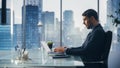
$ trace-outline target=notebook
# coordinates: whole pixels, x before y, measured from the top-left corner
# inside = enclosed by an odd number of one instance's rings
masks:
[[[63,53],[55,52],[51,51],[46,42],[45,41],[41,41],[41,43],[46,52],[54,58],[69,58],[70,56]]]

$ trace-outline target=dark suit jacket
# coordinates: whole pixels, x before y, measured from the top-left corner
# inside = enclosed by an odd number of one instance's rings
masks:
[[[103,29],[100,24],[95,27],[93,29],[88,35],[85,41],[82,46],[82,47],[71,48],[67,48],[66,53],[66,54],[71,55],[75,55],[80,56],[88,60],[98,60],[103,52],[105,40],[105,33]]]

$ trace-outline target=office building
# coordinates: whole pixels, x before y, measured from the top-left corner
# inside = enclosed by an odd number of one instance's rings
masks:
[[[13,39],[14,43],[13,41],[14,48],[16,46],[22,46],[22,24],[14,24],[14,29],[13,27],[14,32],[13,35]]]
[[[38,29],[38,25],[37,25],[39,20],[38,11],[38,6],[28,5],[26,5],[25,8],[25,12],[24,12],[24,8],[22,8],[22,28],[23,28],[22,32],[23,30],[23,45],[27,47],[28,48],[40,47],[39,46],[39,36]],[[25,19],[23,19],[24,18],[24,14],[25,14]]]
[[[2,12],[1,14],[2,10],[1,8],[0,10],[0,50],[12,50],[10,49],[14,46],[10,45],[12,44],[11,31],[11,25],[10,27],[11,22],[10,17],[11,19],[11,13],[10,9],[6,9],[6,24],[5,25],[1,25],[1,20]]]
[[[38,6],[39,17],[39,21],[41,21],[41,17],[42,11],[43,7],[42,9],[43,4],[43,0],[27,0],[25,1],[26,5]]]
[[[63,14],[63,27],[65,31],[65,32],[69,32],[70,29],[74,27],[73,12],[72,10],[65,10]]]
[[[60,21],[58,19],[57,17],[55,20],[55,28],[54,26],[55,33],[54,31],[55,35],[54,35],[56,40],[55,41],[54,40],[55,44],[60,44]]]
[[[10,31],[10,25],[0,25],[0,50],[11,50],[12,47],[11,42],[12,38],[11,40],[11,31],[10,33],[11,29]]]
[[[62,33],[63,35],[62,36],[63,37],[63,41],[65,45],[71,45],[72,43],[70,42],[70,39],[72,39],[70,35],[72,34],[72,31],[74,30],[74,20],[73,20],[73,11],[72,10],[65,10],[63,14],[63,22],[62,25],[64,26],[62,28],[63,29],[63,33]],[[71,40],[72,41],[72,40]],[[70,44],[71,43],[71,44]]]
[[[52,12],[46,11],[42,13],[42,17],[43,29],[45,37],[44,37],[46,41],[51,41],[49,40],[53,41],[54,39],[54,12]]]

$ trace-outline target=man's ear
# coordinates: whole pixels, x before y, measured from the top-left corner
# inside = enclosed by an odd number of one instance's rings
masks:
[[[92,21],[95,20],[94,16],[91,16],[91,19]]]
[[[94,16],[91,16],[90,18],[92,22],[96,20],[95,19]]]

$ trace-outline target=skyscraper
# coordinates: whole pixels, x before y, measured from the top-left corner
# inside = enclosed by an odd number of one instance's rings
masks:
[[[20,24],[14,24],[14,30],[13,37],[14,35],[13,40],[14,41],[13,44],[15,46],[21,46],[22,44],[22,33],[21,35],[22,31],[22,25]]]
[[[25,12],[24,12],[24,8],[22,8],[22,15],[22,20],[24,20],[26,21],[22,23],[22,26],[25,26],[25,29],[23,30],[24,36],[22,37],[26,40],[22,41],[26,43],[25,44],[27,48],[38,47],[39,45],[39,39],[38,26],[37,25],[39,20],[38,11],[38,6],[32,5],[26,5],[25,8]],[[25,19],[23,19],[24,18],[24,14],[25,14]]]
[[[0,25],[0,50],[10,50],[12,46],[11,45],[11,37],[10,30],[11,32],[10,28],[10,25]]]
[[[25,2],[26,4],[24,5],[27,5],[38,6],[39,17],[39,21],[41,21],[41,16],[43,3],[43,0],[26,0]]]
[[[4,25],[1,25],[2,24],[1,21],[1,15],[2,17],[1,11],[3,10],[0,9],[0,50],[10,50],[12,46],[11,43],[12,42],[11,39],[12,41],[11,36],[11,25],[10,27],[11,22],[10,17],[11,19],[11,14],[9,13],[11,13],[10,10],[11,9],[6,9],[6,21]]]
[[[73,11],[71,10],[65,10],[63,14],[63,30],[64,28],[63,33],[63,40],[66,45],[69,45],[66,43],[70,43],[70,36],[74,28],[74,24],[73,15]]]
[[[43,29],[45,37],[46,42],[47,41],[54,40],[54,12],[50,12],[46,11],[47,12],[43,12],[42,17]]]
[[[74,26],[73,15],[73,11],[71,10],[65,10],[63,14],[63,26],[64,32],[66,35],[69,31],[70,33],[70,31]]]
[[[56,40],[55,41],[54,40],[55,44],[60,44],[60,21],[58,19],[57,17],[55,20],[55,28],[54,26],[55,33],[54,31],[55,35],[54,35]]]

